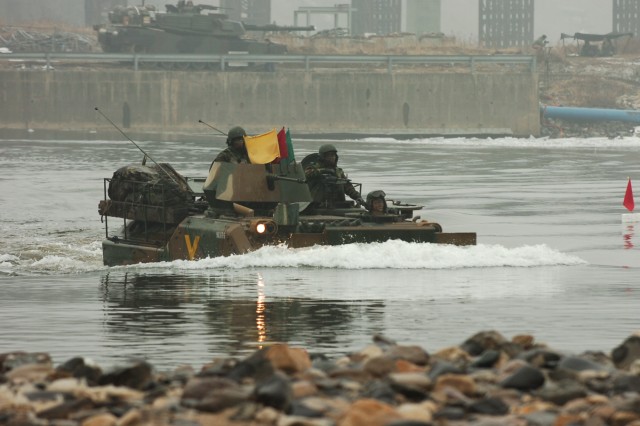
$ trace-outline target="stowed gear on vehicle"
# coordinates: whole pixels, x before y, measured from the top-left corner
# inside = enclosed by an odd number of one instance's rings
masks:
[[[290,248],[324,245],[381,242],[391,239],[416,242],[463,245],[475,245],[476,233],[445,233],[439,224],[413,218],[414,212],[423,207],[385,199],[383,214],[376,214],[351,202],[332,208],[314,209],[302,165],[296,162],[285,164],[234,164],[223,162],[214,162],[206,179],[183,177],[167,164],[159,164],[153,167],[134,165],[119,169],[112,178],[105,179],[104,199],[99,203],[99,211],[106,223],[106,238],[103,242],[103,260],[106,265],[121,265],[182,259],[197,259],[250,252],[266,245],[286,244]],[[122,218],[121,226],[114,232],[111,218]],[[378,193],[368,197],[368,203],[382,194]]]

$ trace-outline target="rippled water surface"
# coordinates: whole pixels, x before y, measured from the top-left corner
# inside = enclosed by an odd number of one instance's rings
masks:
[[[471,248],[397,242],[290,250],[275,246],[242,256],[111,268],[102,266],[101,241],[105,234],[96,207],[103,194],[103,180],[123,165],[140,161],[143,155],[129,142],[83,141],[0,141],[0,352],[15,350],[50,352],[58,364],[75,355],[87,355],[105,367],[133,357],[146,358],[160,368],[189,363],[197,367],[217,355],[245,355],[264,343],[285,341],[318,352],[338,354],[363,348],[375,333],[382,333],[404,344],[420,344],[431,352],[460,342],[479,330],[496,329],[507,337],[528,332],[557,349],[578,352],[586,349],[609,351],[640,326],[640,239],[635,224],[621,224],[622,200],[628,176],[640,183],[640,138],[612,140],[602,139],[515,140],[433,139],[402,141],[378,139],[336,141],[341,165],[353,180],[362,183],[364,192],[383,188],[389,197],[426,206],[420,216],[440,223],[446,231],[476,231],[479,245]],[[159,162],[168,162],[186,176],[202,176],[224,142],[212,139],[211,143],[137,142]],[[314,151],[324,140],[295,140],[297,158]]]

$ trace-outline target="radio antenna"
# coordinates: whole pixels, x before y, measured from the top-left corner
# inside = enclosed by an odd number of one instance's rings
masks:
[[[143,163],[142,161],[143,166],[146,162],[147,157],[157,166],[180,188],[180,185],[168,171],[163,167],[159,164],[135,142],[126,134],[108,117],[96,106],[95,110],[101,115],[116,129],[128,140],[139,150],[144,154]]]
[[[198,122],[203,124],[216,131],[225,136],[228,134],[214,127],[200,119]]]

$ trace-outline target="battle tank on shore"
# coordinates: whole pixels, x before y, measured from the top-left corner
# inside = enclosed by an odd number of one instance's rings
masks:
[[[98,34],[98,41],[105,53],[176,54],[214,54],[218,55],[237,54],[283,54],[288,51],[285,45],[249,37],[246,32],[305,31],[315,30],[313,26],[300,27],[271,25],[254,25],[232,20],[225,14],[218,11],[219,7],[207,5],[194,5],[180,1],[177,6],[167,4],[165,12],[157,11],[154,5],[130,6],[118,6],[108,14],[108,25],[98,25],[94,27]],[[171,69],[216,69],[220,64],[209,62],[158,62],[150,65]]]
[[[247,253],[268,245],[286,244],[289,248],[356,243],[382,242],[392,239],[415,242],[461,245],[476,245],[476,233],[444,233],[440,224],[413,218],[414,212],[423,207],[389,200],[385,214],[377,217],[350,201],[332,205],[314,206],[301,164],[236,164],[215,162],[206,178],[189,178],[181,176],[168,164],[126,166],[115,172],[112,178],[104,180],[104,199],[99,202],[99,211],[105,223],[106,238],[103,242],[103,262],[110,266],[183,259],[190,260]],[[112,232],[109,218],[118,218],[117,232]]]

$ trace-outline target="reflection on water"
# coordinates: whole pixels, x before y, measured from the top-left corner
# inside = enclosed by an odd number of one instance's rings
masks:
[[[632,249],[634,246],[633,240],[634,236],[634,225],[632,224],[627,224],[625,225],[624,226],[623,234],[624,248],[627,249]]]
[[[265,301],[264,284],[265,286],[264,280],[261,274],[258,274],[257,292],[256,313],[256,326],[258,333],[258,342],[263,343],[267,338],[267,333],[265,317],[265,312],[266,308]],[[262,348],[261,344],[258,348]]]
[[[312,344],[325,348],[342,348],[339,340],[355,329],[365,328],[369,335],[382,328],[384,302],[377,300],[370,300],[354,304],[339,300],[319,300],[302,297],[282,297],[269,295],[268,284],[260,273],[238,273],[235,277],[223,274],[184,276],[157,274],[124,273],[108,273],[101,278],[101,287],[105,330],[111,347],[127,346],[131,356],[148,357],[147,349],[153,351],[153,358],[164,362],[158,351],[166,347],[176,348],[176,342],[183,341],[185,345],[193,346],[194,341],[199,341],[203,352],[196,357],[202,362],[212,355],[246,354],[265,344],[281,342],[304,345]]]

